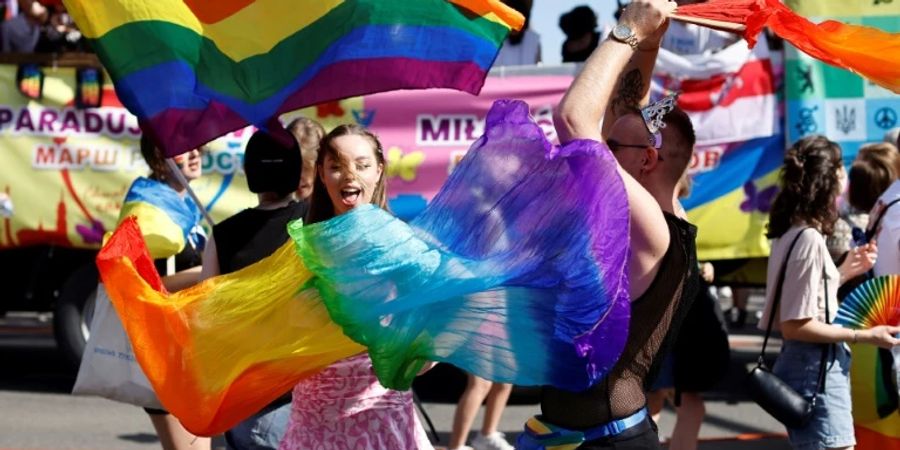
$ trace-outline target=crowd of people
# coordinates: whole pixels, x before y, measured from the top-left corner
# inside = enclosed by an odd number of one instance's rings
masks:
[[[61,0],[4,0],[0,5],[0,16],[3,20],[0,24],[0,53],[57,53],[83,51],[87,51],[87,43],[70,16]]]

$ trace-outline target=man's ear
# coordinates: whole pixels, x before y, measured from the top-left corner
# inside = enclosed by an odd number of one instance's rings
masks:
[[[645,150],[645,154],[642,166],[645,172],[653,171],[657,166],[659,161],[659,150],[648,146]]]

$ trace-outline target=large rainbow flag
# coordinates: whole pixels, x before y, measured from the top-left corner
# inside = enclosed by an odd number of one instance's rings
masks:
[[[247,124],[263,125],[273,116],[306,106],[353,96],[389,90],[438,87],[456,89],[477,94],[509,30],[523,26],[523,17],[497,0],[240,0],[218,1],[192,0],[64,0],[65,5],[109,72],[124,105],[142,121],[144,129],[152,133],[167,155],[179,154]]]

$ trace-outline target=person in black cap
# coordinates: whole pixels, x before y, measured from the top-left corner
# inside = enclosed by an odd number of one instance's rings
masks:
[[[249,190],[257,194],[259,205],[254,208],[244,210],[214,226],[212,235],[205,249],[201,279],[236,271],[268,256],[288,240],[287,223],[305,216],[309,203],[293,201],[301,176],[301,154],[299,144],[293,139],[289,139],[293,145],[287,146],[265,131],[257,131],[250,139],[245,150],[244,167]],[[276,449],[286,429],[290,413],[291,395],[287,393],[257,413],[226,432],[225,437],[228,448],[234,450],[251,449]]]
[[[567,36],[562,47],[562,54],[563,62],[585,62],[599,44],[601,35],[597,30],[597,17],[593,10],[587,5],[581,5],[562,15],[559,20],[559,26]]]

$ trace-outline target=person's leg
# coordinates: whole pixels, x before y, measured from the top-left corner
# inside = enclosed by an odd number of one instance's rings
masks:
[[[657,389],[647,393],[647,405],[648,411],[654,423],[659,423],[661,412],[664,406],[666,400],[669,396],[671,389],[665,388],[661,389]]]
[[[676,408],[676,421],[672,436],[669,445],[669,450],[696,450],[698,445],[698,437],[705,413],[704,401],[699,393],[689,393],[683,392],[681,395],[681,405]]]
[[[491,389],[491,382],[469,374],[467,386],[459,400],[454,417],[454,421],[449,446],[450,450],[456,449],[464,446],[469,434],[470,429],[478,410]]]
[[[164,450],[210,450],[211,446],[211,439],[207,437],[202,437],[196,436],[186,430],[180,422],[175,417],[170,414],[149,414],[150,419],[159,438],[161,445]]]
[[[741,329],[746,325],[747,315],[747,306],[749,297],[752,291],[750,288],[742,287],[732,287],[733,297],[733,304],[732,309],[733,311],[730,324],[734,329]]]
[[[514,448],[506,439],[504,433],[497,431],[502,413],[505,407],[513,385],[498,383],[493,383],[487,398],[486,410],[481,431],[472,442],[471,446],[476,450],[514,450]]]
[[[512,385],[503,383],[493,383],[493,384],[487,396],[485,415],[481,431],[482,435],[490,435],[497,431],[502,414],[505,408],[512,389]]]

